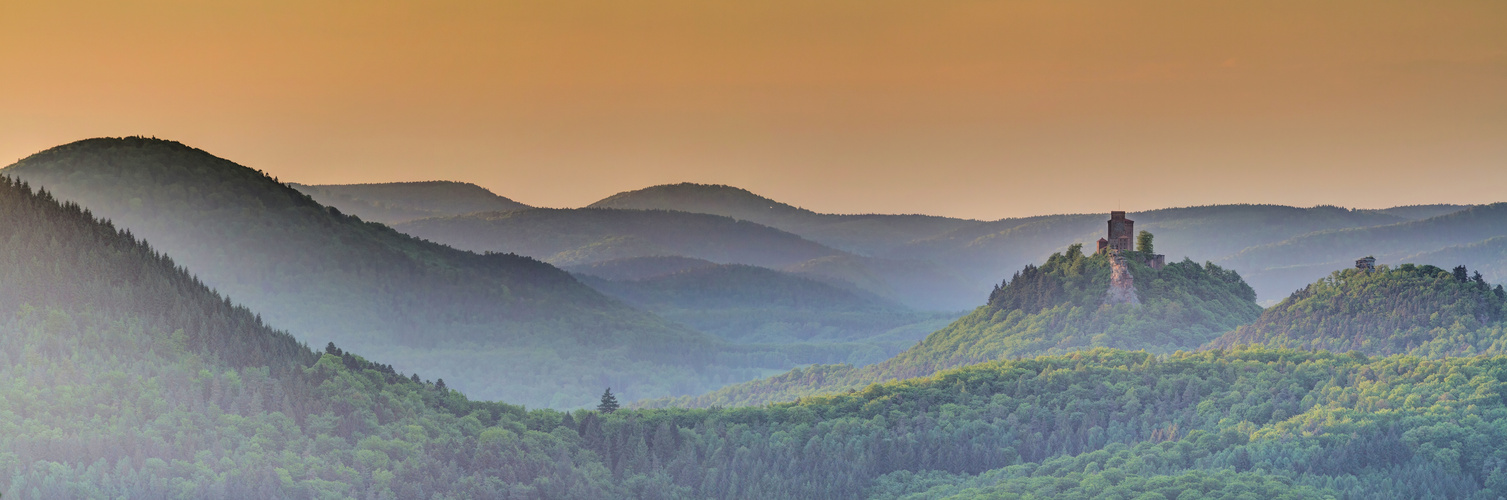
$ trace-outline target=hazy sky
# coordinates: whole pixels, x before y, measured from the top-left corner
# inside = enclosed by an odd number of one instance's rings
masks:
[[[917,212],[979,218],[1241,202],[1373,207],[1418,203],[1507,201],[1507,1],[1161,1],[857,0],[477,1],[142,1],[0,0],[0,165],[57,144],[94,136],[147,135],[175,139],[297,183],[336,183],[442,179],[472,181],[519,201],[540,206],[579,206],[622,190],[680,181],[733,184],[797,205],[829,212]]]

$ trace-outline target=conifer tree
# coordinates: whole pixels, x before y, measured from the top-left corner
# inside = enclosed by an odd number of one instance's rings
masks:
[[[604,413],[611,413],[615,411],[620,407],[615,397],[611,392],[610,388],[607,388],[603,395],[602,395],[600,403],[597,408],[598,411]]]

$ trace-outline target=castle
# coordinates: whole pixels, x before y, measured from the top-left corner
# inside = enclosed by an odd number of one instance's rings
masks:
[[[1099,238],[1097,252],[1102,253],[1111,253],[1117,255],[1123,251],[1135,251],[1136,235],[1134,228],[1134,221],[1126,218],[1126,211],[1112,211],[1108,223],[1108,238]],[[1155,269],[1161,269],[1165,264],[1165,256],[1161,254],[1147,254],[1138,260]]]

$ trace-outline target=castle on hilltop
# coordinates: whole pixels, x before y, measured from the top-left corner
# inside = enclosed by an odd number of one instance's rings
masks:
[[[1122,252],[1136,251],[1136,241],[1137,235],[1134,229],[1134,221],[1126,218],[1126,211],[1112,211],[1108,223],[1108,237],[1098,239],[1097,253],[1109,253],[1117,256]],[[1150,253],[1148,248],[1148,252],[1137,260],[1155,269],[1161,269],[1165,264],[1165,255]]]

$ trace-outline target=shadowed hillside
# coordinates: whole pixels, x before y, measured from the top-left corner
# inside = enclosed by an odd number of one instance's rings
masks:
[[[722,263],[738,263],[770,267],[782,267],[840,252],[774,228],[721,216],[683,212],[603,209],[528,209],[505,212],[490,212],[418,220],[396,225],[396,229],[412,235],[467,250],[515,253],[533,257],[562,266],[579,265],[633,257],[678,256],[702,259]]]
[[[660,274],[613,280],[581,274],[583,282],[607,294],[666,318],[734,342],[762,344],[839,344],[851,353],[844,362],[861,366],[881,361],[912,345],[928,333],[945,325],[958,315],[913,311],[870,294],[836,287],[804,277],[753,266],[714,265],[669,270]]]
[[[866,214],[852,215],[822,214],[769,199],[740,188],[730,186],[683,183],[657,186],[619,193],[594,203],[589,207],[602,208],[670,210],[721,215],[778,228],[839,249],[863,255],[874,255],[900,245],[978,223],[978,221],[934,216]]]
[[[256,171],[173,142],[134,138],[86,140],[40,152],[0,172],[52,190],[62,199],[75,201],[154,243],[210,285],[245,302],[274,323],[317,345],[331,340],[393,361],[400,370],[421,372],[450,380],[451,386],[481,397],[502,397],[532,405],[575,406],[590,403],[604,386],[613,385],[628,399],[696,392],[763,372],[754,368],[713,367],[721,341],[631,308],[580,283],[563,271],[527,257],[503,254],[480,255],[426,242],[321,206],[308,197]],[[776,356],[758,359],[769,367],[791,366],[792,361]]]
[[[407,182],[339,185],[288,185],[311,197],[320,204],[334,207],[345,213],[355,215],[365,220],[390,224],[428,217],[455,215],[485,211],[503,211],[529,208],[528,206],[497,195],[475,184],[447,181],[428,181],[424,182]]]
[[[1241,272],[1257,291],[1259,297],[1281,297],[1292,290],[1281,285],[1264,286],[1249,276],[1266,268],[1232,262],[1229,258],[1249,247],[1266,244],[1321,230],[1391,224],[1406,220],[1400,216],[1374,211],[1324,207],[1301,208],[1270,205],[1224,205],[1154,210],[1129,214],[1138,227],[1155,233],[1159,246],[1168,249],[1168,259],[1194,258],[1212,261]],[[1103,234],[1105,217],[1102,213],[1081,215],[1054,215],[1001,220],[963,228],[892,250],[887,256],[906,259],[927,260],[948,265],[961,275],[971,278],[968,284],[976,293],[986,292],[994,276],[1003,275],[1030,263],[1039,262],[1052,252],[1074,242],[1091,245]]]
[[[319,354],[208,287],[136,237],[97,220],[89,212],[0,178],[0,381],[0,474],[0,492],[7,498],[416,498],[442,494],[468,498],[501,497],[512,491],[537,491],[561,498],[607,498],[625,491],[597,472],[601,466],[556,459],[561,454],[579,453],[578,437],[550,434],[562,417],[554,412],[528,414],[521,406],[470,401],[438,380],[425,380],[333,347]]]

